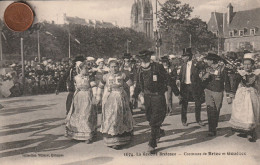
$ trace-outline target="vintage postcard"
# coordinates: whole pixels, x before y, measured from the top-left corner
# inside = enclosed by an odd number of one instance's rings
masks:
[[[260,0],[55,0],[31,0],[17,1],[1,0],[0,5],[0,159],[1,165],[82,165],[217,165],[222,164],[233,165],[259,165],[260,159],[260,13]]]

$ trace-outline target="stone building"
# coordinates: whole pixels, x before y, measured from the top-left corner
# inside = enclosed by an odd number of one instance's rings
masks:
[[[74,17],[70,16],[66,16],[68,15],[64,13],[63,15],[60,14],[55,17],[54,18],[56,19],[52,20],[53,25],[54,24],[62,25],[67,24],[75,24],[84,25],[97,28],[113,28],[118,27],[115,21],[114,23],[111,22],[106,22],[102,20],[88,19],[81,18],[76,16]]]
[[[231,3],[227,7],[227,13],[212,12],[211,17],[208,23],[208,30],[213,32],[217,36],[219,37],[220,43],[220,48],[227,52],[233,51],[234,52],[243,51],[241,50],[259,51],[260,49],[260,12],[260,8],[251,9],[251,10],[240,11],[234,12],[234,9]]]
[[[135,0],[133,6],[132,4],[131,17],[131,28],[135,30],[136,31],[145,33],[147,37],[153,38],[153,8],[151,0]]]

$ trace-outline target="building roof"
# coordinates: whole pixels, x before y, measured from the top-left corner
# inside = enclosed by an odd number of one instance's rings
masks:
[[[246,36],[250,34],[250,29],[257,29],[256,31],[256,35],[260,35],[260,25],[260,18],[259,20],[260,12],[260,8],[256,8],[254,9],[242,11],[234,12],[231,18],[231,21],[229,25],[227,23],[227,13],[223,13],[213,12],[212,13],[209,23],[208,22],[209,27],[208,29],[213,32],[216,32],[214,31],[218,30],[220,36],[230,37],[229,36],[229,31],[231,31],[236,30],[236,31],[248,29],[248,30],[244,32]],[[238,35],[238,33],[237,34],[234,35]],[[229,6],[231,5],[230,3]]]
[[[221,13],[215,12],[215,16],[217,23],[219,31],[219,35],[221,35],[222,37],[223,33],[223,13]]]
[[[229,26],[230,29],[234,29],[234,28],[238,29],[249,28],[260,27],[260,18],[259,20],[260,12],[260,8],[257,8],[255,9],[243,11],[235,12],[231,22]]]

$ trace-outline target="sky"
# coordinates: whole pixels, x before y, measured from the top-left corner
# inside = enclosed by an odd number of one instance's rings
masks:
[[[118,26],[123,27],[130,27],[130,23],[131,7],[134,1],[135,0],[80,0],[59,0],[45,1],[27,0],[28,2],[33,8],[36,14],[36,21],[40,21],[45,20],[49,21],[54,20],[61,19],[64,12],[69,16],[77,16],[81,18],[90,19],[102,20],[108,22],[116,22]],[[187,3],[194,8],[192,15],[192,17],[198,16],[204,21],[208,22],[212,11],[221,12],[227,12],[227,6],[230,2],[233,6],[235,11],[238,11],[251,9],[260,7],[260,0],[180,0],[183,4]],[[0,1],[0,18],[2,18],[4,13],[5,8],[14,1]],[[155,11],[155,0],[151,0],[153,3],[154,13]],[[167,0],[159,0],[161,4]]]

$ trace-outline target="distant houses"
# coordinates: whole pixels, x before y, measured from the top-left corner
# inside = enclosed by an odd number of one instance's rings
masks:
[[[227,7],[227,13],[212,12],[211,17],[208,23],[208,30],[214,33],[218,37],[220,42],[219,46],[220,50],[227,52],[236,52],[245,50],[254,51],[260,51],[260,8],[253,9],[249,10],[241,11],[234,12],[231,2]]]
[[[117,27],[117,23],[115,22],[106,22],[102,20],[103,21],[92,19],[86,19],[82,18],[75,16],[77,17],[66,16],[68,15],[64,14],[61,16],[57,16],[57,18],[51,22],[54,24],[64,25],[65,24],[76,24],[85,25],[90,27],[101,28],[112,28]]]

